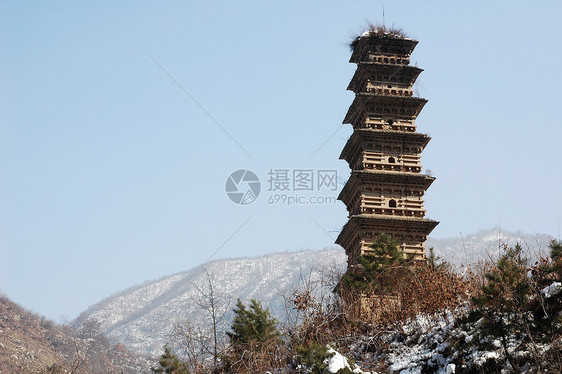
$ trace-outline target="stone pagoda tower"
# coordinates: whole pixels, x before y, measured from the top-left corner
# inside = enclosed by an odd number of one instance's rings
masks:
[[[421,153],[430,140],[428,135],[417,132],[415,121],[427,100],[413,95],[412,86],[423,69],[410,65],[410,56],[418,41],[405,37],[402,33],[372,27],[351,43],[352,54],[349,62],[357,64],[357,69],[348,87],[356,96],[348,111],[343,122],[352,125],[354,130],[339,158],[349,162],[351,174],[338,199],[344,202],[349,213],[349,220],[335,241],[344,248],[348,257],[348,267],[352,269],[357,264],[359,255],[373,253],[371,246],[380,234],[390,234],[397,242],[404,253],[418,260],[425,260],[425,241],[438,222],[426,218],[423,201],[424,193],[434,180],[432,176],[421,173]]]

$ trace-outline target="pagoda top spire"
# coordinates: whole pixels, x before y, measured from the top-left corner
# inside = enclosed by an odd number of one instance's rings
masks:
[[[355,37],[350,44],[350,48],[352,52],[350,62],[357,63],[373,60],[368,56],[372,54],[383,55],[389,55],[409,57],[418,42],[418,41],[410,38],[400,29],[390,28],[383,26],[368,25],[368,28],[361,34]]]

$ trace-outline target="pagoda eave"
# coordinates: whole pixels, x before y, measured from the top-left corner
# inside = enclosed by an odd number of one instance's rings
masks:
[[[345,248],[348,248],[351,240],[362,232],[375,232],[379,234],[385,233],[410,232],[417,232],[422,233],[427,237],[431,232],[440,222],[434,220],[423,218],[369,214],[359,214],[351,217],[338,236],[335,242]]]
[[[413,132],[409,132],[390,130],[360,129],[356,129],[352,134],[346,143],[341,153],[339,158],[349,162],[350,157],[358,151],[363,149],[363,144],[367,142],[375,142],[396,141],[408,146],[419,148],[422,151],[431,139],[427,134]]]
[[[418,44],[418,40],[409,39],[411,38],[380,35],[366,35],[359,38],[353,48],[353,51],[351,56],[349,62],[354,63],[364,60],[364,56],[370,49],[397,48],[399,51],[392,53],[386,53],[389,54],[405,56],[409,57],[417,44]],[[379,48],[373,48],[373,46],[378,46]]]
[[[383,171],[357,170],[353,170],[346,184],[338,196],[338,199],[348,205],[350,201],[355,195],[362,184],[377,184],[381,185],[398,184],[413,187],[422,188],[425,192],[436,178],[425,174],[401,172]]]
[[[424,69],[409,65],[383,64],[376,62],[368,62],[359,62],[358,67],[347,88],[347,89],[357,93],[360,92],[359,86],[362,81],[371,80],[374,82],[387,83],[387,80],[375,78],[373,79],[369,79],[369,77],[375,74],[384,76],[385,75],[396,77],[401,80],[397,80],[396,83],[411,86]]]
[[[423,98],[403,96],[399,97],[391,95],[382,95],[378,94],[361,92],[356,94],[355,98],[350,107],[343,121],[344,124],[353,124],[361,111],[373,115],[381,117],[402,117],[411,119],[415,119],[419,114],[428,100]]]

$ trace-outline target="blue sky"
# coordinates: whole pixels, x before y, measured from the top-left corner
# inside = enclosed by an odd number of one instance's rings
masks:
[[[0,10],[0,291],[27,308],[52,318],[73,317],[93,303],[123,288],[190,268],[212,258],[235,257],[330,246],[348,218],[343,203],[330,201],[338,191],[289,192],[293,196],[327,198],[325,204],[270,204],[276,191],[267,191],[269,170],[336,170],[341,182],[350,174],[346,163],[338,158],[352,128],[340,125],[354,95],[345,90],[354,71],[347,44],[368,22],[381,23],[383,5],[386,25],[399,27],[419,42],[411,60],[424,69],[415,87],[420,96],[430,99],[417,121],[418,129],[432,137],[421,161],[437,178],[425,197],[428,216],[441,222],[432,235],[438,238],[456,236],[500,224],[505,229],[559,236],[561,216],[562,157],[560,48],[562,4],[554,1],[435,2],[403,1],[288,1],[275,3],[256,1],[172,2],[1,2]],[[261,194],[254,203],[242,206],[233,203],[224,192],[228,174],[239,169],[251,169],[262,180]]]

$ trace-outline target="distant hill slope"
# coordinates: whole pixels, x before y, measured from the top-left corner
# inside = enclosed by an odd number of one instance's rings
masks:
[[[552,237],[545,234],[528,234],[520,231],[512,232],[505,231],[496,226],[491,229],[481,230],[473,234],[463,235],[460,237],[439,239],[429,238],[426,244],[427,248],[434,247],[437,254],[447,261],[458,266],[474,263],[479,261],[497,257],[499,245],[504,245],[513,246],[518,243],[522,246],[524,250],[530,258],[535,258],[541,255],[548,255],[549,251],[548,246]]]
[[[146,357],[139,356],[127,351],[123,345],[110,343],[92,324],[85,326],[79,330],[57,325],[43,317],[27,311],[7,298],[0,296],[0,373],[12,374],[37,373],[55,373],[54,368],[60,368],[59,372],[117,373],[132,374],[149,373],[152,362]]]
[[[230,309],[234,306],[234,301],[239,298],[245,301],[251,298],[259,299],[279,319],[283,319],[285,309],[282,294],[287,294],[297,286],[300,280],[308,278],[316,281],[332,272],[344,272],[346,265],[346,257],[343,249],[339,248],[311,251],[277,253],[257,258],[250,258],[217,260],[187,271],[162,278],[152,282],[130,288],[107,298],[89,308],[73,322],[79,324],[90,319],[98,320],[106,334],[125,344],[129,349],[154,354],[161,354],[162,347],[168,340],[174,325],[187,319],[199,321],[203,318],[201,309],[196,302],[200,294],[200,290],[205,290],[208,274],[211,278],[217,293],[231,300]],[[551,238],[547,235],[532,235],[519,232],[501,232],[497,227],[460,238],[430,239],[426,246],[433,246],[438,254],[448,261],[458,265],[474,262],[497,253],[498,241],[512,245],[521,241],[531,252],[538,248],[546,249]],[[317,292],[330,292],[333,282]]]
[[[289,294],[299,279],[309,278],[318,280],[333,269],[341,270],[345,268],[346,257],[342,249],[327,249],[320,251],[306,251],[291,253],[279,253],[257,258],[251,258],[216,260],[193,269],[125,290],[94,305],[81,314],[74,323],[79,324],[89,319],[94,319],[100,322],[107,335],[116,339],[132,349],[140,352],[159,353],[169,337],[174,325],[189,318],[196,321],[203,318],[201,309],[195,301],[201,296],[198,290],[205,290],[207,283],[207,273],[211,277],[217,293],[232,301],[228,309],[232,309],[237,298],[244,300],[258,299],[278,317],[282,316],[285,308],[282,294]]]
[[[31,371],[49,366],[56,362],[60,358],[53,345],[49,342],[47,333],[52,326],[52,324],[31,313],[27,312],[16,304],[4,297],[0,297],[0,373],[14,373],[20,370],[27,370]]]

